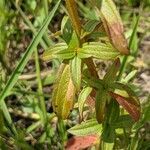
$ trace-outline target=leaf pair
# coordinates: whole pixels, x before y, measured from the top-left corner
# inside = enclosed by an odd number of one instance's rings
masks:
[[[115,82],[114,81],[116,77],[117,72],[119,68],[119,59],[116,59],[104,77],[104,79],[102,80],[93,79],[91,76],[91,79],[87,78],[86,79],[88,83],[92,86],[97,89],[96,103],[95,108],[96,106],[96,116],[99,123],[101,123],[103,120],[105,112],[107,102],[109,102],[110,98],[111,97],[115,99],[126,111],[130,114],[134,121],[138,121],[140,117],[140,106],[138,98],[136,96],[132,90],[128,86],[121,83]]]
[[[45,51],[42,57],[44,61],[45,60],[48,60],[56,58],[61,59],[71,59],[77,55],[77,57],[83,59],[92,57],[93,58],[101,59],[104,60],[115,59],[120,53],[109,43],[91,42],[89,43],[84,43],[81,48],[73,48],[69,46],[69,47],[64,43],[59,43]]]

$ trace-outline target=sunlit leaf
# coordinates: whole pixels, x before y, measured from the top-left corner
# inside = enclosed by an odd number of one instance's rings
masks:
[[[99,137],[96,135],[90,135],[86,136],[75,136],[70,139],[69,140],[67,143],[66,148],[64,149],[69,150],[76,150],[85,149],[98,143],[99,141]]]
[[[90,87],[87,87],[83,88],[83,89],[79,95],[78,100],[78,104],[80,116],[82,119],[83,115],[83,110],[85,102],[87,99],[92,90],[92,88]]]
[[[72,82],[70,74],[70,66],[67,64],[62,64],[60,67],[57,78],[53,92],[52,101],[52,103],[54,111],[60,119],[65,119],[69,116],[70,112],[73,108],[75,93],[75,88]]]
[[[135,77],[137,73],[137,70],[135,70],[131,71],[124,79],[121,79],[121,81],[127,83]]]
[[[129,52],[127,42],[125,38],[123,33],[124,31],[123,32],[123,27],[122,23],[121,18],[117,10],[115,5],[112,0],[102,0],[101,6],[100,9],[97,10],[103,23],[105,29],[107,33],[110,40],[114,46],[117,50],[124,54],[128,54]]]
[[[75,32],[73,32],[73,33],[70,40],[68,47],[70,49],[74,49],[75,52],[76,50],[79,46],[80,45],[79,40]]]
[[[98,123],[95,119],[90,119],[92,120],[87,120],[87,121],[80,123],[82,124],[77,124],[77,125],[69,129],[68,132],[74,135],[81,136],[96,134],[100,135],[101,134],[102,126],[99,124]]]
[[[82,58],[86,58],[93,57],[99,59],[107,60],[111,59],[115,59],[119,54],[119,52],[115,49],[113,48],[111,44],[106,44],[98,42],[89,42],[91,43],[87,43],[83,44],[82,48],[78,50],[78,57]]]
[[[116,99],[119,104],[130,114],[134,121],[138,121],[140,117],[140,107],[132,97],[127,98],[120,95],[116,94],[112,92],[110,92],[110,95],[115,99]]]
[[[87,32],[92,32],[99,23],[99,21],[95,20],[90,20],[85,24],[84,28],[85,32],[86,32],[89,33]]]
[[[68,49],[68,45],[67,47],[66,43],[60,43],[58,44],[57,44],[51,47],[44,52],[42,56],[42,59],[46,61],[50,61],[50,60],[55,58],[62,59],[70,59],[74,57],[75,55],[75,54],[74,50],[70,49]]]
[[[77,91],[81,90],[80,89],[81,83],[81,59],[76,56],[70,61],[71,75],[71,76],[74,86],[75,86]]]

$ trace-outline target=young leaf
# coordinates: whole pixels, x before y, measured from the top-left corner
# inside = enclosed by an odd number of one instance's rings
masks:
[[[87,99],[92,90],[92,88],[90,87],[87,87],[83,88],[83,89],[79,95],[78,100],[78,105],[79,109],[80,117],[83,118],[83,110],[85,102]]]
[[[120,65],[120,61],[118,57],[114,62],[109,68],[107,72],[104,77],[104,81],[108,84],[111,82],[113,82],[115,80],[117,72],[118,72]]]
[[[68,47],[70,49],[74,49],[75,52],[76,50],[80,45],[79,40],[75,32],[73,32],[73,33],[70,40]]]
[[[130,114],[134,121],[138,121],[140,117],[140,107],[132,97],[127,98],[120,95],[116,94],[112,92],[110,92],[110,95],[115,99],[116,99],[119,104]]]
[[[98,123],[102,123],[104,116],[105,112],[105,108],[108,97],[108,95],[107,91],[106,91],[102,88],[98,90],[100,91],[97,92],[96,99],[95,110],[96,108],[96,118],[98,122]]]
[[[124,36],[123,31],[123,27],[121,19],[119,14],[117,10],[115,5],[112,0],[102,0],[101,6],[99,10],[98,8],[97,10],[101,18],[106,32],[107,32],[108,36],[110,39],[110,40],[114,46],[117,50],[124,54],[128,54],[129,52],[127,42]]]
[[[52,102],[53,107],[54,111],[60,119],[66,119],[69,115],[71,110],[72,110],[74,102],[75,92],[75,88],[72,82],[70,74],[70,66],[67,64],[62,64],[60,67],[57,78],[55,86],[53,91]]]
[[[83,44],[82,48],[79,50],[78,50],[77,54],[79,58],[87,58],[92,57],[105,60],[114,59],[119,55],[119,52],[114,49],[111,44],[106,44],[98,42],[89,42],[91,43],[87,43]]]
[[[81,90],[80,89],[81,81],[81,59],[76,56],[70,61],[71,75],[71,76],[74,86],[75,86],[77,91]]]
[[[78,136],[75,136],[70,139],[69,140],[67,143],[66,147],[64,148],[67,150],[77,150],[86,149],[91,146],[97,144],[99,140],[99,137],[96,135],[90,135],[86,136],[80,136],[82,137]]]
[[[100,135],[101,134],[102,126],[99,124],[98,123],[95,119],[90,119],[92,120],[88,120],[84,122],[82,122],[82,123],[75,126],[69,129],[68,132],[74,135],[80,136],[84,136],[89,135],[96,134]]]

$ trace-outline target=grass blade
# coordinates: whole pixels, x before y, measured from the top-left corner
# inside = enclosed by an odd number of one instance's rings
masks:
[[[35,50],[41,39],[43,35],[46,30],[49,23],[52,19],[60,3],[60,0],[59,0],[53,9],[49,14],[47,18],[44,22],[42,26],[37,34],[33,39],[27,49],[24,55],[21,59],[18,65],[12,74],[5,87],[2,92],[0,96],[0,101],[4,100],[4,99],[8,94],[17,81],[19,76],[23,70],[28,61],[31,56],[33,51]]]

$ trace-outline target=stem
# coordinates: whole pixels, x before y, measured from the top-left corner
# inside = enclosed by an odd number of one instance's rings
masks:
[[[64,144],[67,139],[67,134],[66,129],[64,123],[65,122],[61,119],[59,119],[58,122],[58,130],[60,134],[60,137],[62,141],[62,145],[64,146]]]
[[[77,6],[75,0],[65,0],[66,2],[66,6],[68,10],[68,13],[72,23],[74,29],[79,39],[80,39],[81,31],[81,24],[77,10]]]
[[[48,14],[48,2],[49,1],[45,0],[43,2],[45,14],[45,18]]]
[[[35,52],[35,58],[36,70],[38,85],[38,93],[42,95],[43,95],[43,91],[41,78],[40,73],[40,68],[38,54],[37,49]],[[45,125],[47,122],[47,113],[46,109],[44,96],[40,96],[39,98],[40,102],[39,103],[41,111],[42,109],[43,114],[43,118],[42,118]]]

